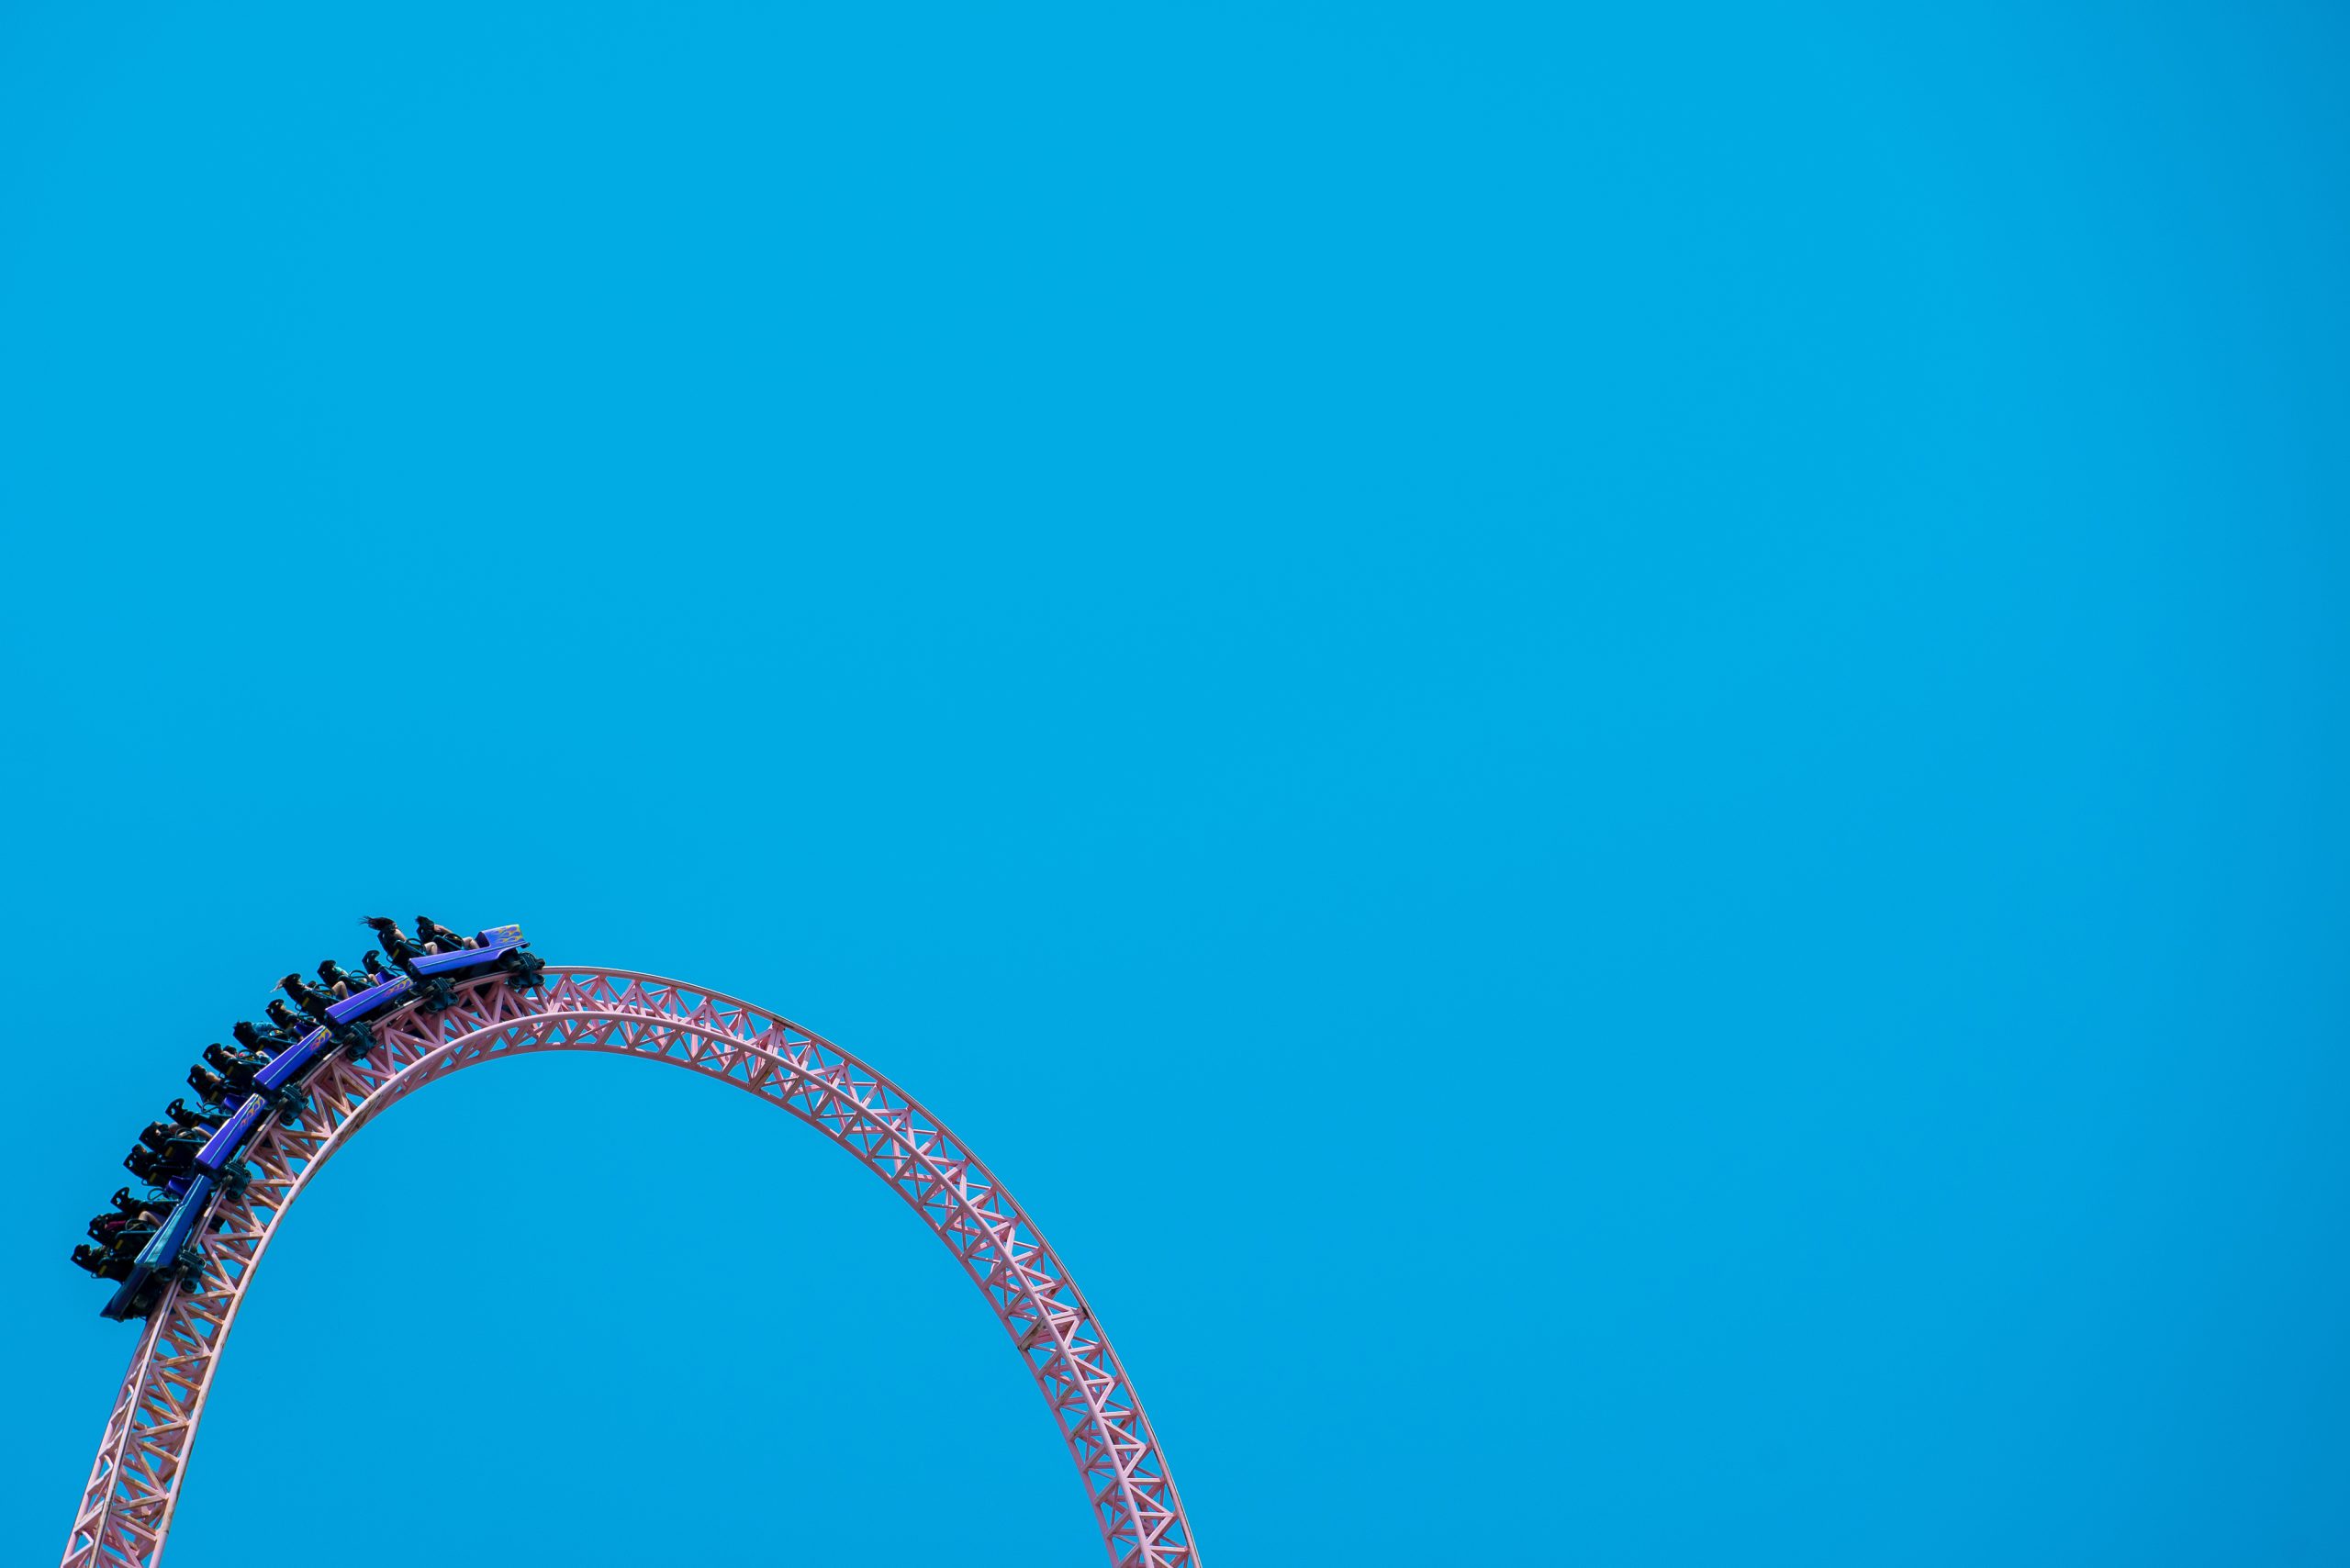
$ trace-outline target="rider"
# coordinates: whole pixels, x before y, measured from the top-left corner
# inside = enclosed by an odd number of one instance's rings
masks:
[[[428,951],[453,952],[476,946],[476,943],[432,921],[430,917],[420,914],[414,921],[419,940],[424,944]]]
[[[362,965],[369,986],[379,984],[399,978],[397,971],[387,968],[382,963],[379,949],[370,948],[363,955]]]
[[[161,1151],[151,1150],[143,1144],[135,1146],[123,1162],[125,1168],[153,1188],[163,1188],[172,1179],[186,1174],[207,1138],[199,1133],[189,1133],[173,1139]]]
[[[413,960],[424,955],[424,949],[400,928],[396,922],[387,917],[366,917],[363,922],[375,931],[383,944],[383,950],[394,967],[414,978]]]
[[[190,1129],[213,1126],[227,1119],[229,1114],[218,1106],[207,1104],[197,1110],[190,1110],[185,1106],[184,1099],[176,1098],[166,1107],[166,1114],[181,1127]]]
[[[270,1058],[297,1043],[274,1029],[263,1029],[247,1021],[240,1021],[232,1026],[232,1036],[244,1049]]]
[[[130,1219],[128,1224],[116,1232],[107,1245],[114,1253],[125,1259],[133,1259],[162,1225],[163,1219],[149,1209]]]
[[[184,1131],[158,1154],[158,1166],[166,1179],[186,1174],[197,1155],[208,1140],[207,1135],[200,1132]]]
[[[127,1230],[152,1230],[162,1224],[172,1204],[171,1200],[151,1201],[142,1199],[130,1203],[127,1207],[118,1203],[116,1208],[93,1218],[87,1226],[88,1234],[103,1243],[118,1238]],[[118,1199],[128,1198],[127,1189],[117,1194]]]
[[[327,1010],[336,999],[326,992],[308,983],[297,971],[289,973],[278,982],[280,990],[316,1022],[327,1022]]]
[[[272,1024],[282,1036],[297,1043],[316,1026],[313,1023],[297,1015],[279,999],[271,998],[266,1006],[266,1013]]]
[[[319,963],[317,969],[321,984],[337,998],[344,998],[364,990],[372,982],[345,969],[334,960],[330,958]]]
[[[262,1052],[225,1048],[216,1041],[205,1048],[203,1055],[206,1062],[219,1072],[232,1089],[241,1091],[249,1087],[254,1076],[269,1064],[270,1058]]]
[[[118,1258],[109,1251],[85,1245],[77,1245],[73,1249],[72,1260],[95,1277],[118,1282],[128,1279],[131,1265],[129,1260]]]

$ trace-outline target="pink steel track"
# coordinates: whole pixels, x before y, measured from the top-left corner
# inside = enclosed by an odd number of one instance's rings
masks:
[[[236,1314],[276,1226],[309,1181],[373,1116],[421,1086],[480,1062],[537,1050],[594,1050],[658,1060],[725,1081],[782,1107],[848,1150],[889,1183],[950,1249],[991,1305],[1054,1412],[1086,1488],[1111,1561],[1118,1568],[1196,1568],[1197,1557],[1177,1489],[1127,1376],[1073,1280],[1032,1222],[990,1172],[931,1114],[867,1065],[803,1028],[731,997],[625,970],[548,968],[542,991],[517,993],[497,974],[463,984],[455,1005],[437,1014],[411,1006],[376,1022],[377,1047],[364,1063],[338,1058],[319,1071],[297,1125],[266,1124],[245,1156],[259,1174],[241,1195],[219,1197],[212,1211],[224,1228],[199,1227],[201,1276],[171,1287],[150,1316],[114,1407],[62,1560],[65,1568],[152,1568],[161,1556],[207,1394]]]

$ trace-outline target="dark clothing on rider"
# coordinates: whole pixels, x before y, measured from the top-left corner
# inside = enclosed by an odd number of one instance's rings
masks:
[[[205,1060],[222,1074],[227,1083],[235,1090],[248,1087],[256,1074],[269,1064],[269,1058],[261,1052],[227,1049],[216,1043],[205,1048]]]
[[[419,915],[416,924],[418,939],[429,947],[436,944],[442,952],[459,951],[475,945],[453,931],[432,921],[428,917]]]
[[[291,1011],[282,1000],[271,999],[266,1007],[267,1015],[281,1033],[297,1043],[315,1025]]]
[[[325,1021],[328,1009],[335,999],[324,991],[306,982],[298,973],[291,973],[279,981],[279,988],[298,1006],[314,1020]]]
[[[135,1252],[136,1246],[125,1247],[125,1241],[141,1241],[160,1228],[164,1217],[150,1207],[143,1207],[134,1215],[110,1214],[94,1218],[88,1228],[93,1238],[116,1249]]]
[[[246,1049],[259,1052],[266,1057],[273,1057],[295,1043],[273,1028],[264,1028],[241,1020],[232,1027],[232,1037]]]
[[[186,1079],[188,1084],[206,1103],[218,1103],[227,1086],[225,1080],[201,1066],[191,1068]]]
[[[365,922],[383,943],[384,953],[394,968],[414,979],[414,959],[424,956],[422,947],[408,935],[396,923],[386,917],[369,917]]]
[[[151,1123],[140,1134],[140,1141],[161,1153],[182,1130],[179,1124],[167,1118]]]
[[[321,983],[330,991],[341,987],[341,994],[354,994],[367,988],[369,981],[359,975],[353,974],[330,959],[321,963],[318,969]]]
[[[134,1147],[122,1164],[134,1174],[151,1185],[160,1186],[170,1177],[184,1173],[208,1138],[201,1130],[181,1133],[157,1150],[141,1144]]]
[[[72,1261],[97,1278],[117,1282],[128,1279],[130,1266],[128,1260],[118,1259],[106,1250],[78,1244],[73,1250]]]

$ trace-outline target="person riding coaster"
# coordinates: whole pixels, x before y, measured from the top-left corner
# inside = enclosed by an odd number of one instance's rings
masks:
[[[383,944],[383,950],[394,967],[414,978],[413,960],[425,955],[423,947],[410,937],[396,922],[388,917],[363,917],[362,923],[373,930]]]
[[[206,1063],[220,1073],[230,1090],[241,1094],[251,1091],[253,1078],[269,1064],[271,1058],[260,1051],[227,1048],[216,1042],[206,1047],[202,1054]]]
[[[243,1049],[272,1058],[298,1042],[273,1028],[267,1028],[241,1020],[232,1025],[232,1036]]]
[[[232,1113],[217,1105],[207,1103],[195,1110],[187,1109],[183,1099],[175,1098],[166,1108],[166,1115],[180,1126],[190,1129],[213,1127],[227,1120]]]
[[[72,1261],[95,1277],[119,1283],[129,1278],[132,1266],[131,1260],[118,1258],[110,1251],[84,1244],[74,1246],[72,1254]]]
[[[338,1021],[327,1011],[336,999],[303,981],[297,973],[286,975],[280,983],[281,987],[328,1032],[330,1038],[352,1058],[364,1060],[375,1043],[373,1033],[364,1024],[355,1021]]]
[[[493,959],[485,958],[476,961],[507,973],[510,989],[520,991],[539,990],[543,961],[518,946]],[[476,952],[493,945],[481,936],[466,937],[420,914],[416,921],[418,934],[429,953]],[[461,966],[469,976],[478,971],[468,966]],[[442,975],[431,977],[436,982],[443,980]]]
[[[421,989],[426,1011],[434,1012],[445,1010],[455,999],[454,990],[444,976],[420,976],[415,969],[415,959],[426,956],[426,949],[412,939],[390,917],[364,917],[363,923],[374,931],[383,945],[383,951],[398,971],[406,975]]]
[[[178,1131],[161,1149],[152,1149],[143,1143],[135,1146],[123,1161],[124,1167],[151,1186],[162,1188],[172,1179],[186,1174],[209,1137],[200,1129],[185,1129]]]
[[[281,999],[271,998],[265,1007],[266,1015],[279,1034],[297,1043],[306,1036],[316,1025],[294,1013]]]
[[[142,1206],[136,1215],[100,1216],[105,1220],[121,1220],[101,1236],[99,1221],[93,1221],[92,1233],[98,1244],[75,1246],[70,1255],[73,1263],[96,1278],[119,1283],[137,1276],[139,1258],[151,1240],[169,1222],[170,1199]],[[131,1316],[144,1316],[152,1310],[166,1288],[177,1281],[185,1290],[204,1290],[202,1252],[192,1239],[173,1258],[147,1272],[149,1284],[129,1305]]]
[[[230,1050],[216,1044],[206,1050],[205,1058],[218,1073],[199,1065],[191,1069],[186,1081],[206,1103],[198,1113],[176,1113],[173,1118],[191,1129],[225,1123],[250,1096],[258,1095],[290,1119],[307,1098],[308,1091],[292,1082],[271,1091],[255,1081],[260,1070],[274,1058],[260,1049]],[[255,1038],[266,1038],[264,1032],[253,1030]]]
[[[319,963],[316,970],[322,987],[338,1000],[345,999],[367,989],[371,982],[361,976],[345,969],[336,961],[330,958]]]
[[[427,916],[420,914],[415,921],[417,935],[428,952],[454,952],[478,946],[476,942],[432,921]]]
[[[126,1256],[134,1256],[147,1238],[151,1237],[166,1222],[168,1215],[151,1207],[143,1207],[135,1215],[108,1214],[94,1219],[89,1227],[89,1234],[103,1246]]]
[[[337,999],[328,992],[309,984],[297,971],[289,973],[278,982],[279,989],[316,1023],[327,1023],[329,1016],[328,1010]]]

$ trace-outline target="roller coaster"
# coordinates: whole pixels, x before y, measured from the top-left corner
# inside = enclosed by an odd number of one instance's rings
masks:
[[[194,1110],[176,1100],[123,1163],[152,1188],[142,1196],[120,1190],[73,1261],[115,1287],[101,1312],[144,1327],[105,1431],[62,1559],[63,1568],[152,1568],[160,1561],[219,1355],[268,1244],[296,1199],[343,1144],[386,1108],[451,1072],[502,1058],[545,1050],[594,1050],[665,1063],[722,1081],[774,1103],[839,1145],[882,1179],[928,1226],[981,1292],[1044,1395],[1080,1473],[1113,1568],[1196,1568],[1199,1560],[1182,1504],[1134,1387],[1082,1294],[1033,1222],[990,1171],[936,1117],[867,1064],[804,1027],[728,995],[636,971],[545,965],[515,924],[462,935],[420,919],[416,941],[378,919],[392,965],[369,953],[359,974],[324,962],[317,987],[290,973],[279,984],[301,1014],[273,1002],[270,1026],[239,1025],[237,1050],[214,1046],[188,1079],[204,1102]]]

